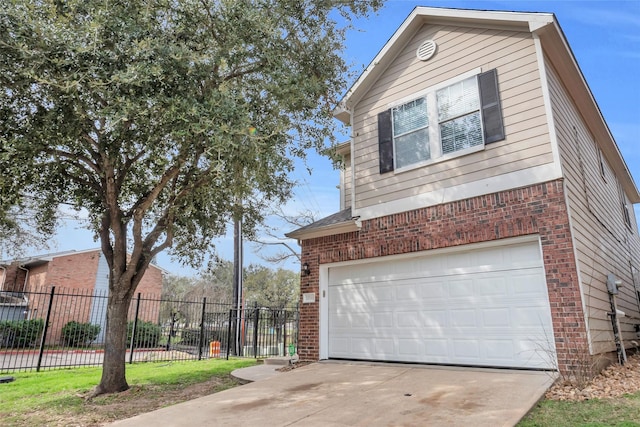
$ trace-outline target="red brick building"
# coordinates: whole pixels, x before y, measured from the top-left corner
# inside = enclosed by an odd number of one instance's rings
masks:
[[[24,294],[27,299],[27,307],[24,313],[24,318],[44,318],[49,304],[52,288],[55,287],[53,303],[51,305],[51,316],[50,329],[47,335],[47,344],[57,344],[60,340],[60,331],[67,322],[73,320],[84,323],[88,322],[101,325],[102,329],[98,342],[102,337],[106,316],[106,306],[108,291],[109,270],[106,260],[99,249],[63,252],[24,258],[0,264],[0,291],[19,295]],[[163,270],[154,265],[150,265],[136,291],[148,299],[161,299]],[[159,304],[145,304],[139,314],[139,318],[146,321],[158,322]]]

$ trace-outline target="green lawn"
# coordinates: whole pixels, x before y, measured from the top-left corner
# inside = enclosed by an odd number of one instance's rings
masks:
[[[519,423],[518,427],[548,426],[553,427],[571,426],[608,427],[640,427],[640,392],[632,395],[610,399],[596,399],[580,402],[566,402],[547,400],[542,401],[532,412]]]
[[[228,360],[211,359],[202,361],[139,363],[127,366],[127,380],[132,389],[119,395],[101,396],[91,400],[84,398],[100,380],[101,368],[81,368],[35,372],[24,372],[9,374],[17,379],[12,383],[0,384],[0,426],[26,426],[41,425],[58,426],[67,425],[69,417],[73,417],[75,425],[88,425],[107,422],[132,416],[136,414],[239,385],[229,374],[235,369],[255,365],[255,359],[234,359]]]

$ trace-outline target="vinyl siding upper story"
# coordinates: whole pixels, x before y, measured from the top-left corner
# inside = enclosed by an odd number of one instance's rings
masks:
[[[343,145],[345,166],[341,172],[341,209],[350,208],[354,217],[363,220],[544,182],[564,177],[547,73],[549,64],[556,68],[558,81],[562,81],[573,98],[578,113],[598,142],[611,168],[617,171],[621,190],[627,196],[629,205],[640,202],[640,195],[557,22],[552,14],[458,10],[417,7],[371,63],[345,96],[335,112],[336,118],[351,126],[351,141]],[[504,135],[497,141],[446,155],[436,151],[435,156],[409,167],[386,169],[388,150],[379,148],[388,142],[388,128],[381,131],[380,116],[392,114],[420,97],[428,103],[428,97],[445,86],[455,84],[464,78],[495,71]],[[416,58],[416,50],[426,39],[438,44],[435,53],[427,62]],[[431,139],[436,127],[430,118],[429,133]]]
[[[608,314],[611,310],[604,271],[610,273],[621,279],[623,284],[617,297],[618,308],[625,313],[625,317],[619,319],[623,340],[636,340],[634,326],[640,318],[638,294],[640,290],[637,276],[640,269],[640,240],[634,211],[621,184],[621,177],[610,165],[598,142],[583,119],[557,72],[547,60],[547,70],[550,98],[567,192],[572,224],[572,230],[583,295],[583,308],[592,345],[592,354],[615,350],[611,321]],[[624,212],[625,208],[629,214],[627,223]]]
[[[350,166],[354,167],[354,214],[367,218],[435,204],[508,188],[515,181],[525,185],[559,177],[560,173],[550,139],[539,70],[538,56],[534,37],[527,31],[481,28],[447,24],[426,24],[420,28],[366,93],[351,109],[352,114],[354,143]],[[445,159],[433,159],[428,165],[380,174],[379,166],[378,128],[377,115],[399,102],[408,101],[431,87],[457,81],[461,75],[467,75],[494,69],[497,73],[498,85],[504,125],[505,139],[485,146],[478,151]],[[416,50],[424,40],[434,40],[437,44],[437,53],[428,61],[424,62],[416,59]]]

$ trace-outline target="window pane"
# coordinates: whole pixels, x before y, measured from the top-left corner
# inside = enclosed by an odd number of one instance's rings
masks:
[[[471,114],[451,120],[440,124],[440,130],[443,154],[449,153],[478,145],[483,145],[482,131],[479,111]]]
[[[428,137],[428,133],[427,129],[423,129],[395,138],[395,154],[396,168],[400,168],[406,166],[422,161],[430,159],[430,154]]]
[[[427,126],[428,122],[427,113],[427,106],[424,98],[420,98],[400,106],[393,108],[393,130],[394,136],[403,134]]]
[[[477,84],[477,79],[475,76],[437,91],[437,97],[439,121],[443,121],[455,117],[479,110],[479,94]]]

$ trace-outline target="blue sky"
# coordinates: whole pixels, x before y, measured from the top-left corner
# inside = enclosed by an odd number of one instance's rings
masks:
[[[638,184],[640,177],[640,1],[439,1],[421,2],[397,0],[389,1],[375,16],[355,21],[356,29],[348,32],[344,57],[354,70],[359,71],[366,67],[415,6],[424,6],[507,11],[550,12],[555,14],[626,162]],[[339,174],[327,159],[310,152],[308,164],[313,170],[310,176],[302,166],[293,174],[299,183],[294,197],[285,208],[290,214],[303,209],[314,211],[318,218],[339,211]],[[53,250],[79,250],[98,247],[90,232],[82,230],[76,221],[68,221],[58,232]],[[164,254],[158,257],[158,264],[174,274],[189,275],[195,274],[194,270],[182,267]],[[229,234],[216,242],[218,254],[224,259],[233,259],[233,239]],[[250,243],[245,243],[245,263],[264,263],[255,253]],[[297,260],[291,260],[281,266],[295,270],[299,268]],[[284,227],[281,234],[290,231],[290,227]],[[640,216],[640,209],[636,205],[636,216]],[[296,242],[289,242],[296,248]]]

